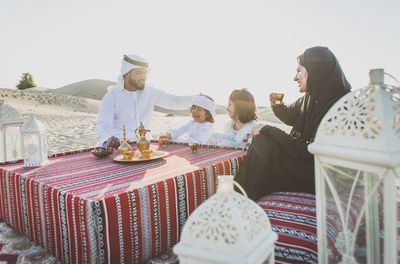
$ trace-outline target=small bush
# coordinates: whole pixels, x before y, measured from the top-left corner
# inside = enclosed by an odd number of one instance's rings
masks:
[[[32,75],[29,73],[23,73],[21,79],[19,83],[16,87],[20,90],[21,90],[28,88],[34,87],[38,86],[34,83]]]

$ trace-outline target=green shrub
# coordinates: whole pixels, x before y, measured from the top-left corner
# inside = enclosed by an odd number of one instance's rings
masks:
[[[21,90],[28,88],[34,87],[38,86],[34,83],[32,75],[29,73],[23,73],[21,79],[19,83],[16,87],[20,90]]]

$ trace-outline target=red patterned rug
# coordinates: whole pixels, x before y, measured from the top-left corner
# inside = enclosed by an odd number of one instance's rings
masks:
[[[22,235],[17,232],[12,228],[5,223],[0,219],[0,264],[29,263],[43,263],[47,264],[62,263],[52,256],[45,250],[41,247],[32,242],[27,236]]]

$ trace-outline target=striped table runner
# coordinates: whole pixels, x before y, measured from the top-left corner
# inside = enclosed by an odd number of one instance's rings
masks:
[[[166,151],[170,154],[162,159],[139,163],[117,163],[112,160],[118,153],[104,159],[96,158],[87,150],[54,155],[48,165],[35,168],[23,168],[23,161],[3,163],[0,169],[0,218],[42,246],[65,263],[141,263],[178,243],[180,233],[187,218],[193,210],[216,191],[216,176],[230,174],[236,175],[245,153],[243,149],[221,148],[210,146],[202,146],[197,153],[193,155],[187,144],[171,144],[159,150]],[[152,141],[151,148],[158,151],[159,145]]]

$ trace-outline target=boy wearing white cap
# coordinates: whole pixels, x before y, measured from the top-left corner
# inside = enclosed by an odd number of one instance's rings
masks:
[[[127,139],[132,140],[137,140],[134,133],[135,129],[139,127],[141,121],[146,128],[151,128],[151,122],[154,105],[158,105],[165,108],[174,109],[186,109],[190,106],[193,96],[176,96],[157,89],[151,86],[146,83],[148,64],[143,58],[137,55],[124,55],[121,65],[121,72],[116,85],[109,87],[99,107],[96,129],[97,135],[99,140],[97,146],[105,145],[111,147],[117,148],[123,136],[123,125],[125,125]]]
[[[210,135],[213,133],[214,127],[213,123],[215,118],[215,104],[212,98],[205,95],[200,96],[193,96],[191,111],[193,120],[182,126],[180,128],[174,129],[160,136],[161,137],[168,137],[171,141],[189,143],[196,143],[205,144]]]

